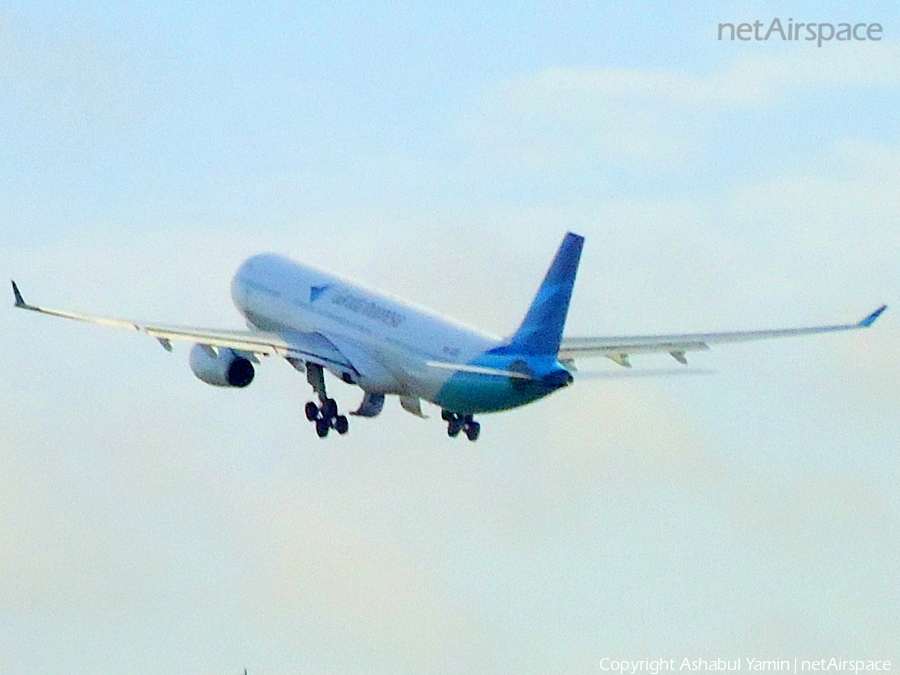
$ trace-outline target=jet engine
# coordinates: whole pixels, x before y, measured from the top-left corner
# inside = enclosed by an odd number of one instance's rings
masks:
[[[255,373],[252,363],[246,358],[229,348],[220,348],[216,350],[207,345],[195,344],[191,350],[189,360],[190,366],[194,374],[205,383],[216,386],[241,388],[251,384]]]

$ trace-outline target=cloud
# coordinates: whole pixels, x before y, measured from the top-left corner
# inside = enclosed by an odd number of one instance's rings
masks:
[[[670,649],[700,641],[738,650],[749,645],[810,648],[830,636],[838,646],[891,646],[889,607],[853,601],[887,589],[885,576],[864,579],[872,560],[887,560],[892,549],[878,541],[893,525],[891,506],[878,482],[837,480],[816,466],[802,482],[764,483],[787,473],[784,460],[757,452],[739,463],[740,440],[716,431],[717,415],[742,420],[762,406],[745,389],[724,389],[721,381],[663,383],[640,379],[581,383],[529,408],[484,418],[480,442],[449,441],[437,416],[426,423],[400,411],[394,400],[380,419],[355,421],[350,436],[321,445],[301,416],[306,383],[282,362],[264,362],[254,386],[243,392],[214,391],[193,379],[180,348],[173,359],[148,338],[8,311],[16,329],[3,335],[11,360],[0,396],[15,422],[0,434],[4,459],[0,473],[3,600],[18,628],[33,619],[74,632],[77,644],[107,645],[103,627],[116,619],[123,652],[144,644],[147,664],[161,645],[180,645],[171,662],[183,663],[213,646],[219,657],[269,659],[272,671],[421,672],[540,672],[547,663],[590,667],[610,649]],[[34,275],[35,299],[75,308],[144,314],[150,302],[155,319],[216,323],[235,320],[226,291],[234,261],[262,246],[312,260],[400,292],[417,289],[464,319],[530,298],[559,238],[541,223],[567,221],[569,213],[507,209],[485,215],[506,237],[465,255],[479,229],[428,231],[431,213],[422,215],[420,235],[409,237],[383,213],[383,241],[348,234],[339,221],[319,220],[337,239],[306,243],[286,229],[275,235],[176,226],[106,238],[100,255],[90,237],[3,251],[1,256]],[[661,235],[672,203],[606,204],[611,213],[646,221],[623,252],[595,233],[592,260],[580,281],[579,304],[623,296],[636,315],[664,316],[665,305],[697,283],[722,304],[695,310],[710,321],[726,306],[730,322],[746,315],[740,301],[706,285],[702,261],[721,256],[720,245],[734,246],[740,270],[749,265],[745,238],[731,232],[706,241],[702,221],[680,249],[673,245],[708,205],[684,202],[671,232]],[[865,547],[845,558],[845,577],[829,561],[829,541],[847,542],[858,534]],[[782,379],[765,385],[787,389],[785,418],[811,398],[801,384]],[[888,165],[889,148],[856,146],[865,165]],[[877,634],[840,635],[835,624],[876,625]],[[772,218],[799,194],[787,189],[768,205]],[[743,277],[750,297],[767,271],[764,266]],[[822,423],[828,437],[846,423],[844,410]],[[841,382],[840,395],[855,399],[859,373]],[[837,175],[818,188],[833,191],[854,177]],[[340,387],[341,404],[356,403],[359,392]],[[748,465],[762,474],[759,484],[738,474]],[[524,213],[528,236],[516,240],[514,227]],[[837,606],[841,619],[802,620],[807,613],[824,617]],[[581,327],[598,327],[598,315],[584,312]],[[771,627],[802,624],[784,639]],[[858,454],[859,440],[848,439],[840,450]],[[728,358],[724,350],[702,356],[706,363]],[[822,374],[818,387],[832,390],[836,379]],[[771,352],[752,351],[747,360],[769,359]],[[819,435],[801,418],[790,425]],[[647,280],[648,268],[669,286]],[[683,301],[664,320],[684,314]],[[618,328],[606,313],[603,328]]]
[[[271,672],[545,672],[570,658],[571,670],[594,668],[605,650],[699,648],[870,648],[881,653],[895,644],[890,566],[896,556],[893,493],[897,367],[897,341],[888,312],[870,333],[829,341],[728,348],[697,356],[695,362],[738,371],[700,382],[635,380],[584,382],[525,409],[485,418],[480,443],[448,440],[439,419],[416,420],[391,403],[380,419],[354,421],[350,436],[320,444],[301,415],[310,388],[284,363],[265,361],[252,388],[241,393],[212,390],[193,379],[181,347],[170,357],[148,338],[26,315],[7,307],[10,329],[1,336],[8,362],[0,392],[7,423],[0,432],[0,572],[4,607],[31,649],[1,650],[27,662],[28,654],[52,653],[72,671],[96,671],[88,646],[131,655],[138,671],[218,658],[269,663]],[[220,223],[210,211],[195,219],[150,218],[126,233],[108,225],[0,250],[30,298],[62,307],[180,322],[239,326],[226,287],[239,260],[258,250],[276,250],[413,298],[479,326],[506,333],[519,320],[565,228],[589,235],[570,327],[582,333],[751,327],[757,322],[852,318],[896,293],[898,171],[894,146],[852,138],[828,143],[810,164],[700,196],[613,199],[591,193],[566,206],[461,202],[438,208],[347,207],[332,194],[333,210],[299,207],[263,229],[265,210]],[[577,162],[580,134],[623,133],[596,143],[634,166],[653,162],[652,143],[668,144],[668,162],[686,161],[704,135],[679,140],[678,111],[760,109],[802,92],[863,82],[869,76],[839,55],[837,61],[794,82],[777,72],[789,59],[740,61],[753,78],[777,80],[748,91],[727,87],[740,68],[702,77],[656,71],[546,72],[546,82],[524,77],[507,113],[539,128],[548,119],[552,162]],[[540,148],[496,119],[503,152],[534,152],[534,166],[544,166]],[[801,469],[789,433],[817,446]],[[825,467],[847,456],[858,476],[837,477]],[[335,387],[343,406],[358,402],[359,391]],[[591,115],[598,105],[610,128],[597,128]],[[892,76],[873,68],[876,83],[892,86]],[[60,656],[62,644],[76,646],[72,664]],[[858,547],[853,555],[833,554],[834,544]],[[829,396],[844,402],[808,413]],[[269,193],[287,198],[295,182]],[[616,117],[634,105],[635,121]]]
[[[471,144],[475,163],[521,165],[525,170],[570,167],[586,162],[605,162],[633,170],[666,172],[692,162],[708,143],[707,129],[714,116],[727,111],[769,109],[818,92],[845,88],[880,87],[895,90],[900,81],[900,44],[850,45],[838,50],[797,49],[789,52],[745,54],[713,73],[699,74],[676,70],[602,67],[596,68],[551,68],[497,85],[461,123],[463,135]]]

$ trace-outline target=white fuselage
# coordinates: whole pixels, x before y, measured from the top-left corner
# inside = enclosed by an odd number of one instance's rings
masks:
[[[261,254],[244,261],[232,281],[232,297],[236,306],[253,328],[278,334],[301,349],[305,343],[331,358],[325,366],[338,376],[369,391],[419,397],[432,401],[453,371],[428,366],[428,362],[467,363],[502,343],[501,339],[462,325],[426,309],[275,254]]]

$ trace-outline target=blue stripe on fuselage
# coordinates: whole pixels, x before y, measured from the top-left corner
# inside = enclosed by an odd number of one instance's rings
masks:
[[[466,365],[477,366],[528,374],[533,379],[524,379],[501,375],[492,375],[459,371],[450,377],[443,385],[434,399],[434,403],[449,411],[460,414],[468,414],[501,411],[521,406],[539,399],[572,382],[571,374],[554,357],[537,357],[518,354],[506,354],[486,353]]]

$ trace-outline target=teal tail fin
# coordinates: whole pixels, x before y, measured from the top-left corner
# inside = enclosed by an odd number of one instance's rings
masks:
[[[549,269],[521,325],[512,338],[509,349],[518,353],[534,355],[556,355],[559,349],[584,240],[582,236],[569,232],[565,236]]]

